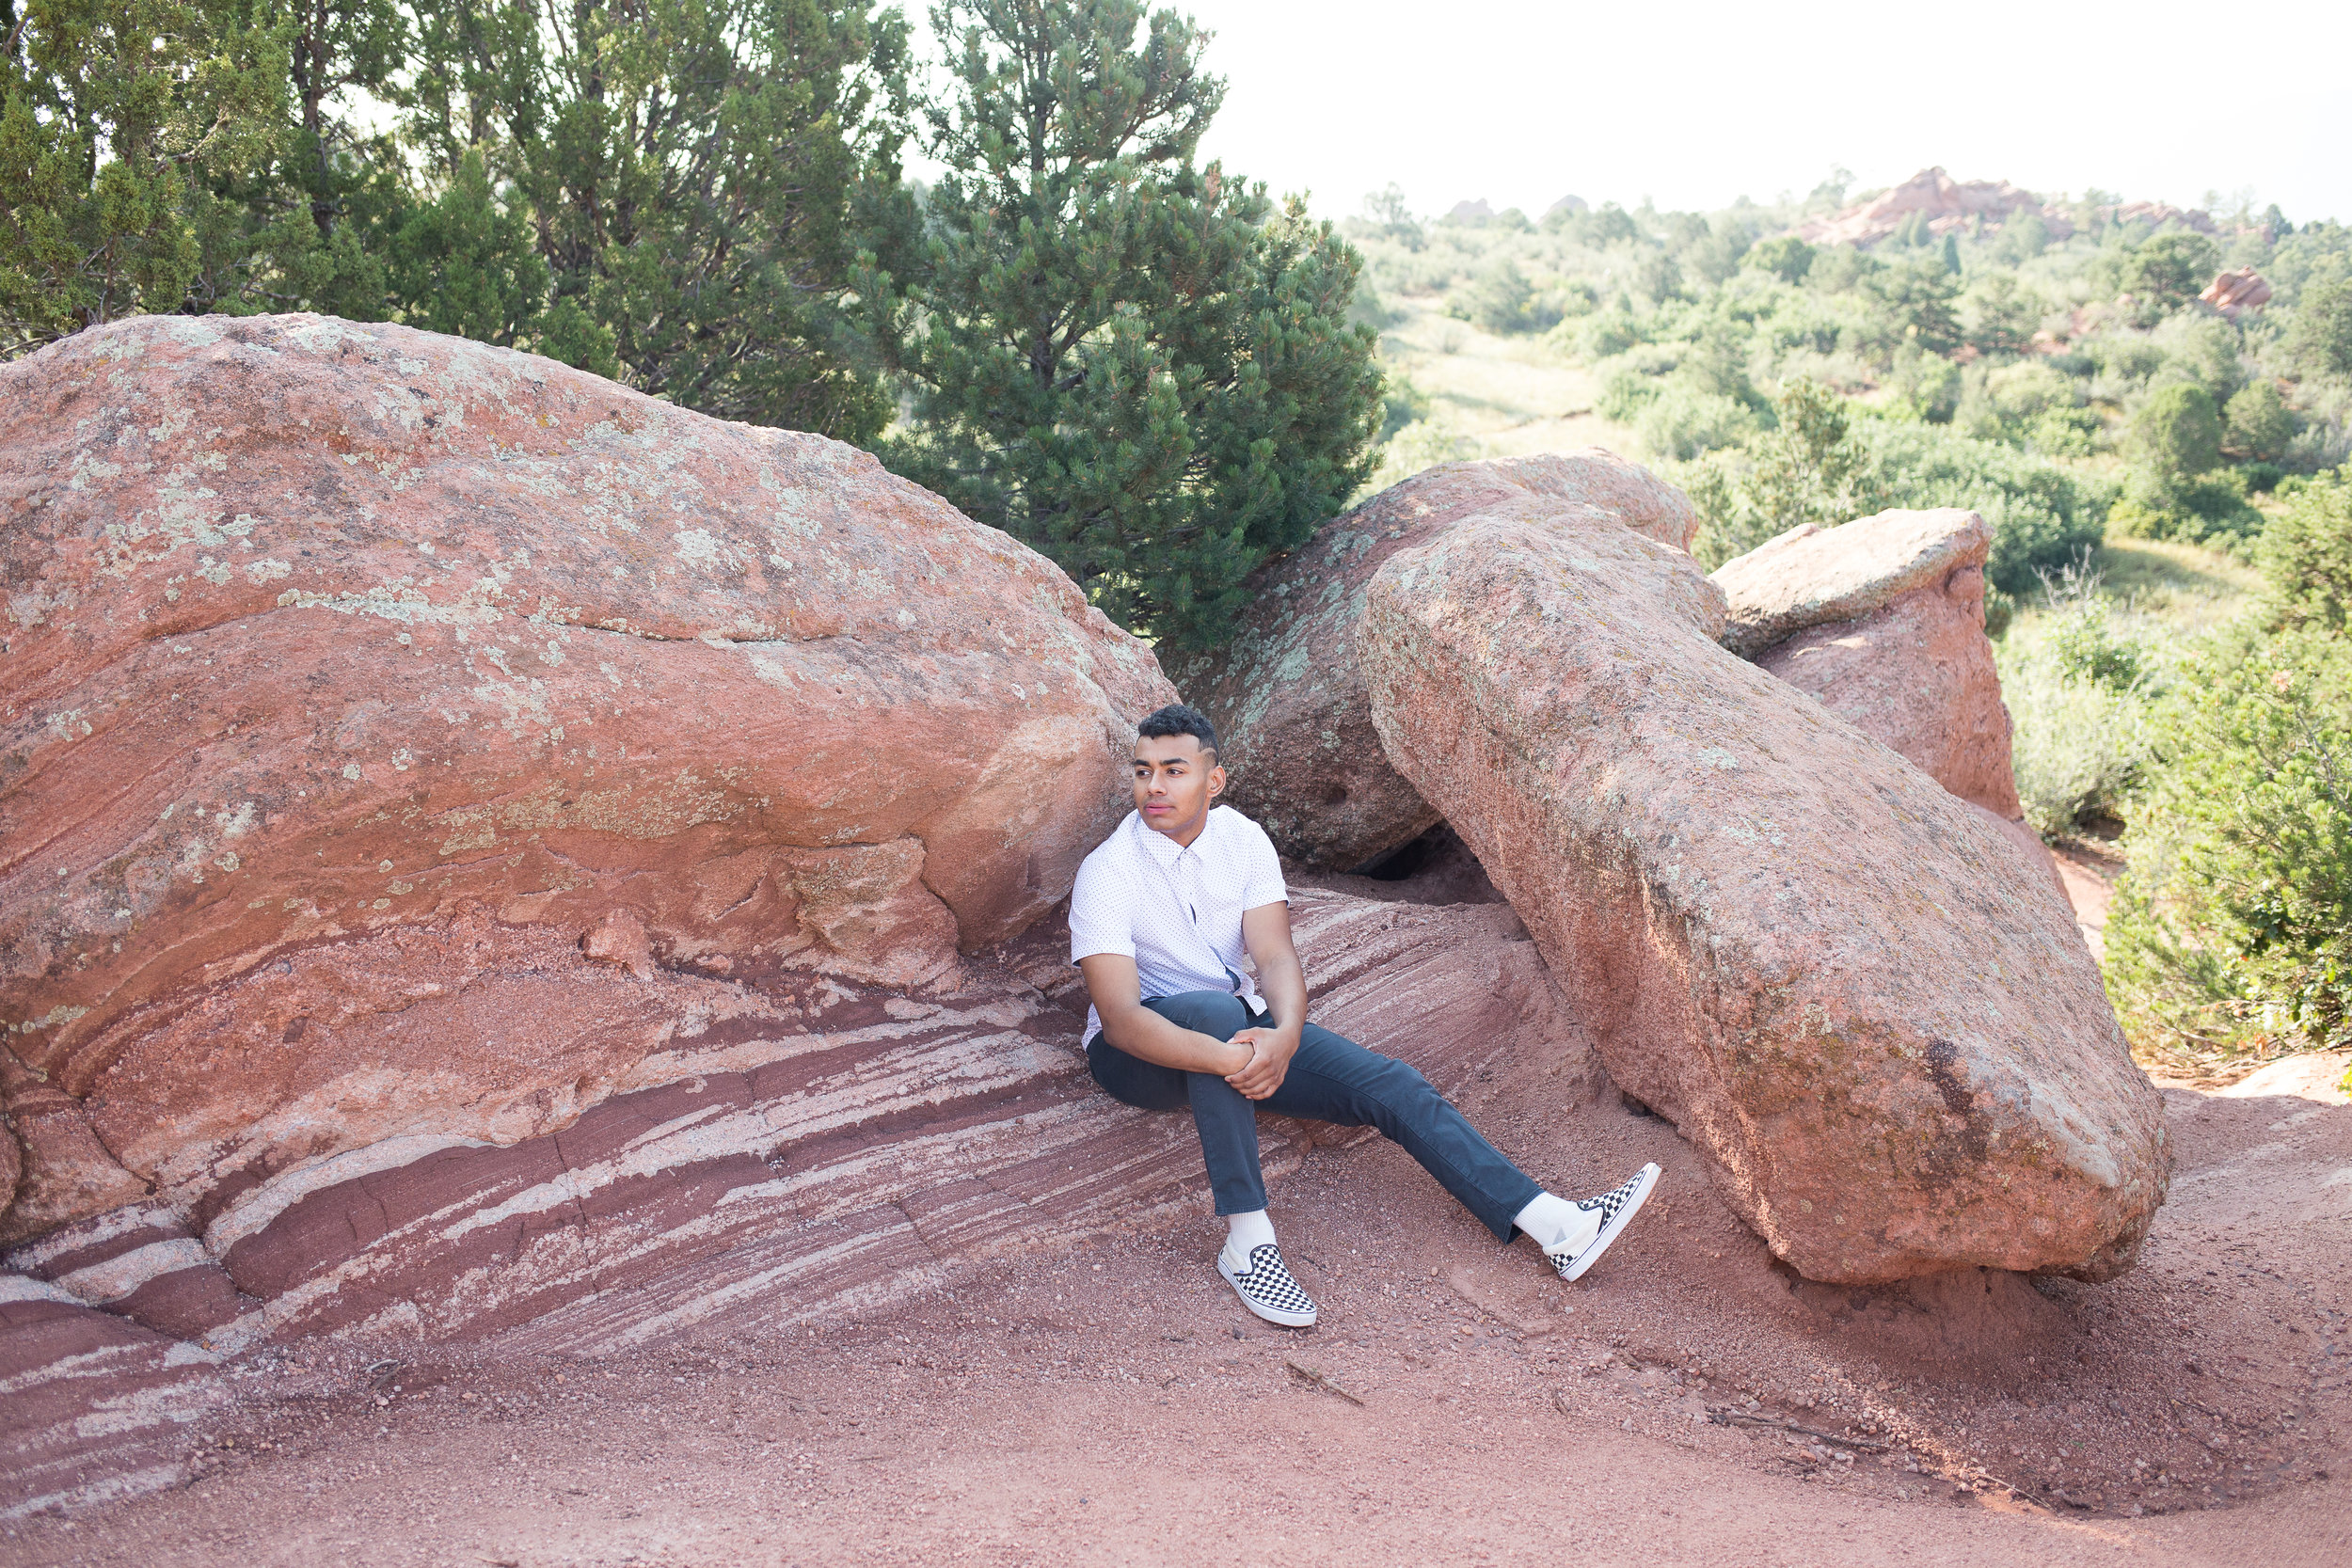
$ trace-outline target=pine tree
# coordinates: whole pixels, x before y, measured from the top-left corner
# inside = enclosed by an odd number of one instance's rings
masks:
[[[1241,580],[1272,553],[1299,546],[1362,483],[1381,407],[1374,333],[1346,323],[1360,260],[1328,227],[1194,158],[1224,89],[1199,63],[1208,37],[1169,10],[1145,17],[1136,0],[946,0],[932,14],[956,87],[930,111],[931,152],[948,169],[925,204],[930,241],[916,264],[894,269],[869,254],[858,285],[877,344],[911,390],[913,420],[881,446],[885,463],[1054,558],[1114,618],[1141,634],[1189,647],[1220,643],[1248,598]]]
[[[1765,537],[1807,523],[1829,529],[1880,510],[1885,502],[1869,451],[1853,430],[1845,400],[1833,389],[1807,376],[1792,379],[1774,401],[1775,430],[1759,443],[1759,454],[1747,488],[1754,508],[1766,526]]]
[[[207,308],[191,291],[204,269],[205,226],[199,207],[208,182],[265,164],[284,141],[287,63],[283,25],[255,25],[230,7],[180,0],[16,0],[0,10],[7,46],[0,54],[0,356],[20,353],[92,325],[136,313]]]
[[[354,320],[376,320],[388,313],[387,249],[415,201],[396,140],[387,127],[365,123],[352,109],[361,100],[383,105],[394,97],[413,42],[412,16],[397,0],[266,0],[238,8],[253,26],[273,26],[283,40],[287,74],[283,126],[268,161],[217,175],[195,205],[203,237],[204,265],[193,294],[216,309],[311,309]]]
[[[854,259],[894,210],[906,105],[907,31],[895,11],[875,15],[869,0],[579,0],[550,9],[529,0],[456,0],[418,12],[417,66],[405,130],[445,196],[404,230],[392,292],[405,317],[452,325],[609,372],[651,394],[717,416],[872,440],[890,407],[839,310]],[[468,304],[444,302],[449,278],[469,279]]]

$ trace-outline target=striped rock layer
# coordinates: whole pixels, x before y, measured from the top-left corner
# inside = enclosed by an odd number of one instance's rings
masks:
[[[214,1366],[218,1357],[183,1341],[85,1305],[64,1289],[19,1275],[0,1274],[0,1522],[48,1510],[69,1511],[169,1486],[185,1480],[187,1433],[193,1424],[230,1402],[228,1389]]]
[[[1785,1260],[1817,1280],[1861,1284],[1977,1265],[2106,1278],[2128,1267],[2166,1189],[2170,1161],[2160,1100],[2131,1058],[2093,963],[2071,920],[1990,817],[1800,691],[1719,647],[1722,597],[1686,556],[1613,524],[1568,531],[1502,516],[1466,520],[1428,546],[1393,555],[1368,586],[1361,646],[1375,720],[1388,755],[1457,831],[1526,924],[1617,1085],[1664,1114],[1712,1162],[1724,1197]]]
[[[1229,644],[1171,667],[1188,701],[1207,711],[1218,727],[1232,803],[1262,823],[1285,857],[1307,866],[1347,873],[1405,845],[1439,823],[1439,813],[1390,763],[1375,741],[1360,658],[1359,631],[1366,584],[1393,553],[1429,544],[1469,516],[1501,513],[1536,523],[1610,518],[1677,549],[1688,549],[1698,522],[1686,496],[1638,466],[1594,447],[1578,452],[1442,465],[1391,486],[1329,524],[1301,549],[1262,569],[1251,581],[1255,597]]]

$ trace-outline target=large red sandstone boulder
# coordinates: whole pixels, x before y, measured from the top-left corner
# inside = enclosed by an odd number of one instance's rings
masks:
[[[733,982],[789,974],[886,987],[953,986],[962,952],[1005,940],[1054,905],[1122,806],[1120,774],[1135,717],[1173,697],[1148,648],[1110,626],[1051,562],[834,441],[700,417],[539,358],[422,333],[313,318],[145,318],[88,331],[0,369],[0,552],[12,620],[1,647],[0,1001],[24,1073],[3,1086],[31,1162],[2,1237],[14,1239],[157,1192],[200,1230],[227,1192],[398,1138],[511,1143],[549,1134],[644,1075],[667,1043],[770,1006]]]
[[[1524,921],[1617,1084],[1670,1118],[1713,1166],[1728,1200],[1781,1257],[1816,1280],[1867,1283],[1975,1264],[2104,1278],[2128,1267],[2166,1189],[2169,1157],[2160,1099],[2132,1061],[2094,966],[2066,912],[2013,855],[1995,823],[1802,692],[1719,647],[1687,613],[1696,565],[1622,529],[1571,531],[1484,518],[1390,560],[1369,583],[1360,645],[1375,721],[1389,757],[1461,834]]]
[[[1825,531],[1805,524],[1728,562],[1711,576],[1727,601],[1726,646],[1816,698],[1834,713],[1897,752],[1954,793],[2010,820],[2022,816],[2011,767],[2011,725],[1984,624],[1985,566],[1993,532],[1982,517],[1970,510],[1888,511]]]
[[[1233,805],[1261,821],[1285,857],[1307,866],[1348,872],[1435,827],[1439,815],[1397,773],[1373,742],[1357,639],[1365,585],[1391,554],[1429,543],[1471,517],[1498,515],[1528,520],[1608,518],[1678,549],[1688,549],[1698,522],[1687,497],[1639,467],[1597,448],[1576,452],[1439,466],[1386,489],[1331,523],[1302,549],[1263,568],[1254,581],[1256,598],[1229,645],[1174,665],[1178,685],[1218,723]]]

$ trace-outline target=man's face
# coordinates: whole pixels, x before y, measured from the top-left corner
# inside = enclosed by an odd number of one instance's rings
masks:
[[[1214,752],[1204,751],[1197,736],[1180,736],[1138,738],[1135,749],[1133,791],[1136,805],[1146,826],[1164,832],[1179,832],[1202,818],[1226,782]]]

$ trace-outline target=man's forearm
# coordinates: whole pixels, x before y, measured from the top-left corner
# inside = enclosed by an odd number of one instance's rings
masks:
[[[1262,966],[1260,989],[1275,1025],[1295,1037],[1303,1026],[1307,1009],[1307,991],[1300,964],[1293,957]]]
[[[1250,1060],[1250,1048],[1182,1027],[1147,1007],[1137,1006],[1104,1016],[1104,1034],[1110,1043],[1128,1054],[1157,1065],[1183,1070],[1226,1075],[1237,1071]]]

